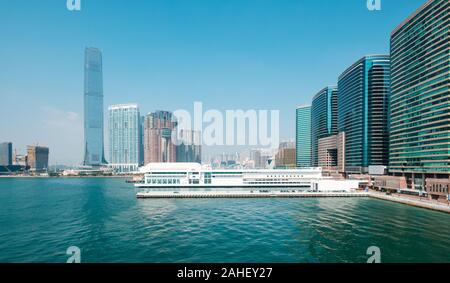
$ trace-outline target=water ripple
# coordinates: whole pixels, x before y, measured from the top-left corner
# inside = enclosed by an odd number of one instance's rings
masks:
[[[121,179],[1,179],[0,187],[0,262],[66,262],[66,248],[75,244],[82,249],[82,262],[363,262],[367,260],[366,249],[373,245],[380,247],[383,262],[450,262],[450,215],[378,200],[356,198],[318,199],[199,199],[139,200],[135,198],[136,191]]]

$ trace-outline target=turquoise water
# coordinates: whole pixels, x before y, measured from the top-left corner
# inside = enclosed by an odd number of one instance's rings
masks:
[[[450,215],[383,201],[363,198],[316,199],[197,199],[139,200],[135,198],[136,190],[122,179],[0,179],[0,262],[63,262],[67,261],[66,249],[72,245],[81,248],[81,262],[366,262],[368,246],[378,246],[381,250],[381,262],[450,262]]]

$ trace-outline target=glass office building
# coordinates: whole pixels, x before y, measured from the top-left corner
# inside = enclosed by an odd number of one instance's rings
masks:
[[[136,171],[140,164],[141,127],[139,109],[137,104],[124,104],[122,105],[113,105],[108,108],[109,116],[109,165],[115,172],[124,173]]]
[[[327,87],[318,92],[314,97],[312,102],[311,117],[311,132],[312,154],[312,165],[316,167],[318,166],[318,148],[319,140],[326,137],[337,134],[337,87],[331,86],[332,87]]]
[[[95,48],[85,48],[84,85],[84,165],[91,166],[98,166],[106,163],[104,153],[103,110],[103,86],[102,63],[102,54],[100,50]]]
[[[8,166],[12,165],[12,154],[13,156],[12,149],[12,143],[10,142],[2,142],[4,143],[0,143],[0,166]]]
[[[406,176],[413,188],[423,188],[425,178],[448,177],[450,172],[450,39],[449,35],[450,17],[450,2],[446,0],[433,0],[426,3],[397,27],[391,34],[391,54],[392,80],[390,108],[390,137],[389,170],[390,174]]]
[[[339,77],[338,86],[338,132],[345,132],[345,172],[350,173],[366,173],[370,165],[388,165],[388,121],[387,121],[389,106],[390,82],[390,60],[388,55],[375,55],[363,57],[351,66]]]
[[[46,171],[48,170],[49,158],[49,149],[48,147],[36,146],[27,146],[27,164],[30,168],[31,171],[42,172]]]
[[[310,105],[298,107],[296,111],[296,163],[297,167],[311,167],[311,107]]]

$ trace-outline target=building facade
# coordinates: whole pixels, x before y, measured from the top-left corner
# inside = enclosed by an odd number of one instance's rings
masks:
[[[27,162],[29,167],[31,171],[41,172],[46,171],[48,170],[49,152],[49,148],[40,146],[27,146]]]
[[[140,120],[139,123],[140,128],[139,147],[139,163],[140,165],[144,165],[144,136],[145,132],[144,130],[145,120],[145,116],[140,116]]]
[[[275,157],[275,164],[277,168],[295,168],[296,166],[296,146],[295,142],[291,141],[285,141],[287,142],[282,142],[280,143],[278,151]]]
[[[176,151],[176,162],[185,162],[189,163],[191,162],[198,163],[202,163],[201,150],[201,131],[184,130],[180,130],[178,134],[177,140]]]
[[[0,166],[9,166],[13,164],[13,154],[12,143],[8,142],[2,142],[4,143],[0,143]]]
[[[388,161],[388,117],[390,86],[390,60],[389,55],[375,55],[363,57],[342,73],[338,82],[338,132],[345,132],[345,173],[367,173],[369,165],[387,165]]]
[[[84,77],[84,165],[91,166],[99,166],[106,163],[104,152],[104,147],[103,96],[103,84],[102,61],[102,54],[100,50],[95,48],[85,48],[85,54]]]
[[[341,173],[345,172],[345,134],[342,132],[338,134],[333,135],[319,139],[318,148],[318,167],[325,169],[323,170],[336,171]]]
[[[345,141],[346,141],[345,132],[341,132],[337,134],[337,144],[338,152],[337,150],[338,156],[338,171],[342,173],[345,173],[345,169],[346,159],[345,152],[346,148]]]
[[[145,117],[144,126],[144,154],[145,164],[156,162],[176,162],[176,146],[172,139],[172,134],[173,136],[177,124],[172,113],[167,111],[157,111],[149,114]]]
[[[330,86],[332,87],[327,87],[319,91],[314,97],[312,102],[311,115],[311,134],[312,156],[312,166],[318,166],[318,144],[320,139],[333,135],[337,134],[337,95],[338,91],[336,86]]]
[[[311,167],[311,153],[312,149],[311,144],[311,105],[297,107],[296,113],[296,163],[297,167]]]
[[[137,104],[123,104],[121,105],[113,105],[108,108],[109,116],[109,165],[115,172],[124,173],[137,171],[140,164],[141,125],[140,120],[139,108]]]
[[[322,168],[325,170],[337,170],[338,166],[338,154],[337,135],[331,135],[333,136],[324,137],[319,139],[318,146],[318,164],[317,166]]]
[[[446,0],[430,0],[398,26],[391,34],[392,93],[390,103],[390,133],[389,170],[390,174],[407,177],[409,188],[416,189],[425,189],[425,179],[444,178],[449,178],[450,170],[450,39],[449,31],[450,21],[450,2]]]
[[[273,162],[273,157],[274,155],[272,151],[267,149],[263,149],[263,148],[259,149],[255,148],[256,149],[250,149],[249,154],[249,159],[250,163],[253,163],[253,166],[250,166],[250,168],[259,169],[264,169],[270,167]]]
[[[249,153],[250,159],[253,163],[252,169],[253,168],[264,168],[261,161],[262,159],[262,154],[261,150],[255,149],[251,149]]]

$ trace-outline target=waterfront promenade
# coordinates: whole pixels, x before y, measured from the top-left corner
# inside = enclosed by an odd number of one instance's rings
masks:
[[[371,191],[368,193],[370,197],[383,200],[400,203],[418,207],[449,213],[450,213],[450,206],[448,202],[444,203],[430,200],[426,198],[413,197],[411,196],[394,194],[392,195],[387,195],[384,193],[373,191]]]
[[[384,193],[374,191],[366,192],[290,192],[271,192],[267,193],[257,191],[253,192],[225,191],[220,191],[216,192],[140,192],[135,195],[139,199],[158,199],[181,198],[202,198],[206,199],[211,198],[312,198],[316,197],[323,198],[365,197],[400,203],[412,206],[443,212],[450,213],[450,205],[445,203],[436,202],[425,198],[421,198],[404,195],[387,195]]]
[[[288,192],[261,192],[257,191],[253,192],[227,191],[219,191],[215,192],[141,192],[137,193],[137,198],[298,198],[321,197],[368,197],[370,193],[362,192]]]

